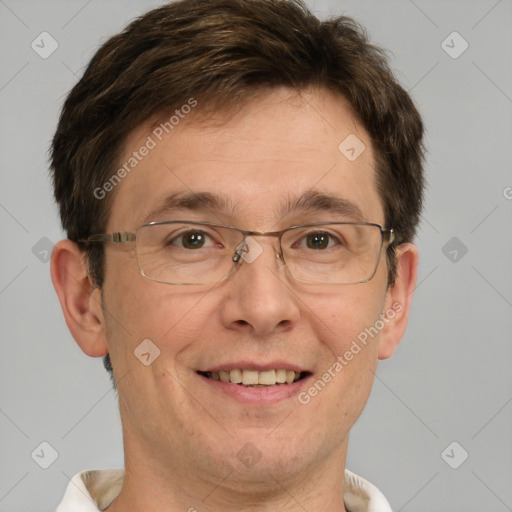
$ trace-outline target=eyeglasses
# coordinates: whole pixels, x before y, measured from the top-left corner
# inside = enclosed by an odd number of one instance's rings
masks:
[[[353,284],[366,282],[372,279],[377,269],[383,247],[393,243],[394,233],[392,229],[385,230],[378,224],[349,222],[317,223],[290,227],[280,231],[268,232],[249,231],[212,223],[174,220],[163,222],[154,222],[140,226],[135,232],[120,232],[90,235],[84,242],[135,243],[137,260],[140,272],[147,279],[168,284],[189,284],[212,285],[224,280],[244,261],[250,264],[263,252],[263,248],[254,237],[278,237],[279,247],[277,255],[292,278],[300,282],[315,284]]]

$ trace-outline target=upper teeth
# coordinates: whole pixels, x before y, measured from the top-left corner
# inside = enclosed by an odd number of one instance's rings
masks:
[[[283,369],[260,371],[234,369],[230,371],[207,372],[208,376],[215,380],[220,380],[224,382],[229,382],[237,384],[250,385],[265,385],[269,386],[277,384],[291,383],[298,380],[300,377],[300,373],[290,370]]]

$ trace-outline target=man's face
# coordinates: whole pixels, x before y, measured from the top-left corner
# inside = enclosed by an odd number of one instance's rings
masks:
[[[350,347],[359,334],[375,324],[388,305],[386,257],[382,254],[377,271],[372,280],[362,284],[310,286],[292,281],[276,254],[276,238],[256,238],[264,251],[252,263],[243,262],[229,278],[215,286],[168,285],[146,279],[139,273],[133,244],[107,246],[103,300],[109,349],[116,377],[127,453],[181,474],[218,482],[220,476],[256,482],[268,479],[268,473],[281,477],[321,466],[345,456],[349,430],[363,409],[372,385],[380,333],[369,341],[311,400],[299,400]],[[313,191],[348,200],[360,210],[365,221],[384,225],[383,207],[375,186],[374,157],[369,137],[350,112],[344,100],[323,90],[306,93],[303,99],[286,90],[278,90],[249,103],[240,113],[224,122],[204,123],[185,118],[157,145],[117,187],[107,231],[132,231],[146,222],[176,219],[221,223],[248,230],[273,231],[300,224],[357,220],[354,215],[312,210],[281,213],[283,205]],[[270,388],[257,388],[211,380],[198,372],[238,369],[269,370],[285,368],[303,371],[308,376],[292,384],[280,384]],[[205,192],[226,198],[236,211],[213,209],[205,204],[176,211],[161,210],[168,195]],[[131,134],[125,146],[120,165],[145,143],[153,128],[148,123]],[[339,143],[352,134],[365,144],[365,151],[352,162],[338,149]],[[160,350],[160,355],[146,367],[133,352],[147,338]]]

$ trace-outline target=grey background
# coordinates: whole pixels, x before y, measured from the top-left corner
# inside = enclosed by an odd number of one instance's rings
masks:
[[[402,0],[384,1],[309,1],[309,5],[321,16],[344,12],[366,25],[372,40],[390,50],[394,69],[421,109],[427,128],[429,190],[417,244],[421,250],[420,277],[407,334],[394,358],[380,363],[372,397],[351,435],[348,467],[380,487],[396,511],[488,512],[512,510],[512,227],[512,65],[512,4],[511,0],[448,1]],[[98,45],[132,19],[160,2],[136,0],[42,1],[0,0],[0,222],[2,234],[0,276],[0,512],[52,511],[56,507],[71,476],[84,469],[123,466],[122,442],[116,397],[100,360],[84,357],[68,333],[44,260],[48,244],[62,238],[47,172],[47,151],[65,94],[75,83]],[[60,46],[48,59],[42,59],[30,46],[42,31],[48,31]],[[470,45],[456,60],[447,54],[441,43],[456,30]],[[30,455],[45,440],[58,452],[58,459],[45,470]],[[462,49],[461,39],[447,39],[452,52]],[[470,457],[455,470],[462,459],[465,449]],[[52,454],[45,448],[46,463]],[[455,440],[458,444],[443,452]]]

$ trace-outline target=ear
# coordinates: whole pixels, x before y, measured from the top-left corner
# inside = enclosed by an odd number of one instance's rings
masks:
[[[52,281],[60,302],[66,323],[75,340],[84,353],[92,357],[101,357],[108,353],[105,330],[105,325],[101,303],[101,291],[93,286],[92,280],[88,275],[85,254],[79,249],[77,245],[69,240],[63,240],[55,245],[52,253],[50,269]]]
[[[418,262],[419,257],[417,247],[410,243],[407,243],[399,245],[396,250],[397,264],[397,276],[394,284],[388,288],[386,296],[386,304],[384,314],[388,321],[386,322],[385,327],[381,332],[378,355],[379,359],[387,359],[394,353],[405,332],[408,320],[410,308],[414,291],[416,286]]]

